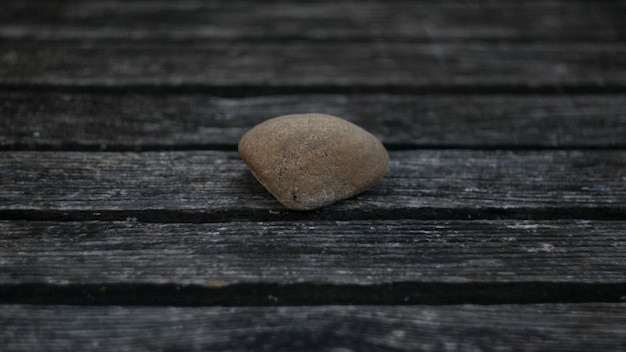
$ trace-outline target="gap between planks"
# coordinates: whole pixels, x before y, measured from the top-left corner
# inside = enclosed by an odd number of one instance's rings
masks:
[[[404,305],[489,305],[567,303],[626,303],[626,283],[596,283],[592,284],[539,282],[491,283],[414,283],[406,282],[365,285],[301,284],[240,284],[218,287],[219,283],[208,283],[204,286],[168,284],[112,284],[76,285],[28,284],[0,284],[0,304],[65,305],[90,306],[147,306],[202,307],[216,306],[227,307],[265,306],[269,307],[343,305],[349,306]]]
[[[345,83],[269,84],[261,84],[249,83],[243,84],[231,83],[223,84],[209,83],[179,82],[171,84],[167,82],[157,83],[135,83],[121,82],[114,84],[79,82],[44,82],[30,83],[26,82],[10,83],[0,81],[0,90],[15,92],[41,92],[75,94],[81,93],[122,95],[135,94],[149,94],[159,96],[165,96],[187,94],[202,94],[213,97],[230,98],[265,97],[291,95],[352,95],[373,94],[406,95],[441,95],[464,96],[497,95],[557,95],[572,94],[581,95],[622,94],[626,93],[626,84],[606,82],[601,84],[586,83],[571,85],[567,85],[560,83],[543,83],[531,84],[511,82],[505,84],[497,83],[486,85],[458,84],[450,85],[437,83],[418,85],[395,83],[371,84]]]
[[[498,220],[502,219],[543,221],[548,220],[576,220],[621,221],[626,219],[626,209],[620,206],[612,207],[541,207],[481,208],[453,208],[419,207],[415,208],[389,207],[377,209],[374,214],[372,209],[361,210],[351,208],[347,209],[338,205],[332,205],[323,209],[307,212],[291,211],[277,204],[267,209],[246,209],[242,208],[219,210],[176,210],[158,209],[136,210],[112,210],[95,207],[91,210],[68,210],[16,209],[0,209],[0,220],[50,221],[59,222],[90,221],[125,221],[162,224],[176,224],[189,223],[194,224],[249,221],[266,222],[314,221],[327,220],[337,221],[366,220],[377,221],[400,220]],[[350,199],[343,202],[351,202]]]

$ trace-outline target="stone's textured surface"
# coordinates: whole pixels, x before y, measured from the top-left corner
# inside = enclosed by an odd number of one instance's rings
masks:
[[[377,183],[387,173],[388,155],[383,145],[371,134],[359,127],[345,120],[329,115],[311,113],[281,116],[266,121],[249,130],[242,138],[239,144],[239,153],[257,179],[286,207],[295,210],[311,210],[328,205],[362,192]]]

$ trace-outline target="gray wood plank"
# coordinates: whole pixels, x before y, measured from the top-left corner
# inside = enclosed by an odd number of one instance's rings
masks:
[[[529,1],[525,2],[463,1],[326,1],[304,2],[280,1],[216,1],[204,2],[191,0],[179,1],[122,1],[118,0],[76,1],[4,0],[0,5],[0,36],[12,38],[63,39],[76,38],[137,39],[254,39],[361,40],[365,39],[386,40],[543,40],[624,40],[626,33],[623,19],[626,15],[626,5],[619,1]]]
[[[234,149],[245,131],[268,118],[294,113],[321,112],[343,117],[363,127],[376,135],[386,144],[393,147],[570,147],[626,147],[626,94],[593,95],[389,95],[379,94],[339,95],[294,95],[229,98],[214,97],[203,94],[108,94],[23,91],[0,91],[0,147],[7,149],[25,149],[142,150],[160,148],[205,148],[226,147]]]
[[[481,293],[487,301],[493,291],[516,297],[503,283],[546,282],[560,290],[559,284],[626,284],[626,222],[569,220],[548,221],[482,220],[467,221],[381,220],[207,223],[201,224],[164,224],[142,223],[131,218],[120,222],[76,222],[0,221],[0,257],[2,261],[0,285],[30,284],[61,285],[129,285],[152,284],[197,285],[201,287],[216,288],[245,284],[380,285],[390,283],[442,283],[461,284],[447,289],[445,294],[452,297],[465,287],[467,296],[475,289],[462,284],[490,283],[498,286]],[[542,291],[546,287],[532,286],[526,290]],[[407,298],[415,293],[407,287]],[[622,294],[626,295],[626,286],[622,286]],[[423,299],[431,299],[426,292]],[[302,295],[292,292],[284,295]]]
[[[345,89],[371,89],[386,92],[395,89],[439,90],[454,89],[470,93],[482,89],[490,89],[497,92],[572,87],[599,89],[622,89],[626,84],[626,45],[617,42],[563,43],[401,43],[381,42],[365,44],[356,42],[312,42],[294,41],[283,43],[251,42],[177,42],[73,41],[1,40],[0,45],[0,84],[6,87],[26,85],[36,87],[106,87],[134,89],[150,88],[167,89],[182,87],[189,89],[207,89],[216,94],[221,88],[230,89],[266,90],[279,89],[283,91]]]
[[[174,350],[197,351],[414,351],[528,351],[541,350],[560,351],[621,350],[626,343],[626,304],[547,304],[543,305],[455,306],[360,306],[209,308],[34,306],[8,305],[1,306],[0,317],[4,327],[0,332],[0,341],[7,352],[11,351],[163,351]]]
[[[516,214],[525,217],[541,216],[542,212],[571,217],[594,218],[603,214],[623,217],[626,203],[626,152],[605,150],[591,151],[578,150],[562,151],[413,150],[390,152],[390,163],[387,175],[379,184],[360,196],[314,212],[288,212],[256,181],[235,151],[127,152],[0,152],[0,211],[57,211],[57,215],[79,211],[94,219],[108,211],[119,211],[118,217],[135,216],[147,221],[150,216],[165,216],[172,220],[195,214],[200,221],[255,218],[280,219],[291,216],[307,219],[317,217],[333,219],[381,216],[416,218],[433,215],[465,217],[481,213],[493,216]],[[157,211],[171,211],[168,215]]]

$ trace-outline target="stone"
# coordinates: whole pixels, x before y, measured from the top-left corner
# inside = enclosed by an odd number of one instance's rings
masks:
[[[388,163],[388,153],[380,141],[374,136],[355,124],[334,116],[315,113],[279,116],[265,121],[249,130],[242,138],[238,147],[239,154],[258,181],[286,207],[295,210],[314,210],[353,196],[375,185],[386,174]]]

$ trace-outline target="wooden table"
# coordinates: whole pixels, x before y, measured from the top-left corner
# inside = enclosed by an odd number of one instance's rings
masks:
[[[85,1],[4,0],[0,5],[0,342],[1,351],[225,351],[568,350],[624,350],[626,341],[626,1],[317,1],[313,2],[229,0]],[[315,212],[288,212],[257,183],[235,151],[239,139],[246,130],[267,118],[297,112],[319,112],[342,116],[379,136],[391,153],[388,174],[376,187],[356,197]]]

